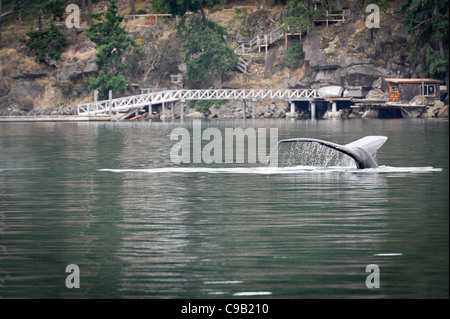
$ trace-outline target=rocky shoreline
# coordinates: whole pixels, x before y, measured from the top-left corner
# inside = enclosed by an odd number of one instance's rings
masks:
[[[410,105],[413,110],[400,112],[400,108],[396,107],[388,108],[384,108],[384,111],[388,110],[397,110],[398,112],[391,113],[387,112],[388,116],[384,116],[376,109],[352,107],[345,107],[333,113],[326,105],[322,105],[322,107],[317,115],[317,119],[323,119],[336,118],[340,119],[355,118],[449,118],[448,105],[440,101],[433,102],[435,103],[417,108],[416,105]],[[305,119],[311,119],[311,114],[306,107],[302,108],[297,107],[297,112],[291,114],[289,104],[284,101],[268,101],[264,102],[258,101],[254,102],[248,100],[245,104],[245,113],[247,119],[275,119],[292,118],[300,120]],[[210,107],[207,112],[199,112],[192,108],[188,109],[185,105],[185,113],[182,118],[191,119],[221,119],[225,120],[244,119],[244,102],[240,101],[229,101],[217,107]],[[161,109],[157,109],[153,114],[143,113],[138,117],[133,115],[128,119],[135,120],[162,120],[181,119],[180,112],[181,102],[177,102],[165,108],[164,114],[161,114]],[[395,115],[400,113],[400,117]],[[402,109],[408,109],[406,106]]]
[[[388,85],[382,79],[397,76],[412,78],[422,76],[423,65],[412,65],[408,62],[409,46],[407,29],[393,15],[382,13],[381,28],[374,31],[366,28],[363,22],[365,17],[360,3],[345,1],[340,6],[347,8],[351,14],[344,23],[314,28],[301,41],[304,55],[299,61],[299,68],[289,69],[283,60],[284,52],[297,40],[294,36],[274,44],[265,52],[254,52],[245,57],[249,64],[249,73],[243,73],[233,70],[224,76],[223,88],[281,88],[285,89],[308,88],[317,89],[329,85],[374,87],[383,98]],[[62,27],[61,30],[71,42],[60,61],[37,62],[13,29],[3,31],[4,47],[0,49],[0,116],[68,116],[77,114],[76,108],[67,106],[93,100],[93,94],[89,89],[89,80],[97,75],[95,45],[86,37],[85,29],[72,30]],[[153,55],[160,57],[154,68],[146,70],[144,77],[137,75],[131,80],[127,95],[136,94],[145,89],[162,87],[171,89],[178,88],[171,80],[171,75],[185,72],[180,40],[175,36],[176,19],[169,20],[154,28],[136,29],[132,21],[128,23],[130,35],[154,46],[145,59],[152,59]],[[282,6],[272,5],[263,10],[256,10],[241,18],[231,11],[218,11],[214,17],[221,23],[228,26],[230,45],[234,47],[248,34],[262,34],[273,28],[274,23],[280,23],[284,20]],[[286,118],[311,119],[307,106],[298,104],[296,112],[292,113],[286,101],[246,101],[246,118],[277,119]],[[185,107],[185,118],[243,119],[244,102],[229,101],[203,112],[197,112],[195,108]],[[316,118],[385,117],[375,110],[358,109],[347,105],[338,108],[338,112],[330,113],[327,105],[318,103]],[[403,112],[404,117],[448,118],[448,105],[432,104],[410,114]],[[169,106],[163,116],[161,109],[157,114],[143,114],[134,120],[180,117],[179,105],[175,102],[173,115]],[[98,9],[105,7],[102,1]],[[398,116],[387,112],[388,116]],[[25,36],[22,30],[21,37]]]
[[[330,107],[326,105],[328,103],[323,101],[316,118],[319,119],[327,119],[332,118],[336,119],[359,118],[449,118],[449,106],[441,101],[436,101],[427,105],[418,105],[413,103],[419,99],[415,99],[410,102],[410,106],[404,106],[400,113],[400,108],[395,106],[383,108],[385,115],[387,111],[388,116],[381,114],[377,108],[351,106],[341,108],[336,112],[331,112]],[[246,118],[251,119],[275,119],[292,118],[300,120],[312,118],[306,106],[300,107],[297,106],[295,113],[291,113],[289,103],[285,101],[245,101],[245,110]],[[184,104],[184,112],[182,117],[188,119],[243,119],[244,115],[244,101],[228,101],[217,106],[212,106],[205,112],[200,112]],[[43,118],[47,118],[51,120],[60,117],[77,117],[77,107],[62,107],[58,109],[32,110],[28,112],[12,108],[0,111],[0,115],[5,121],[9,119],[10,121],[24,119],[29,120]],[[183,104],[179,101],[170,105],[166,106],[163,115],[161,107],[154,107],[155,111],[150,114],[144,111],[138,114],[132,114],[126,117],[117,117],[117,119],[130,120],[168,120],[181,118],[180,109]],[[91,120],[96,117],[90,116]],[[105,118],[100,116],[101,121]]]

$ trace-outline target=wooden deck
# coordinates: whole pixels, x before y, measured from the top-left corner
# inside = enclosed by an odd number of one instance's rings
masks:
[[[309,101],[321,98],[316,89],[220,89],[198,90],[185,90],[169,90],[131,96],[76,105],[79,116],[91,116],[99,114],[107,114],[111,115],[116,112],[123,113],[141,109],[145,107],[154,105],[180,101],[201,100],[276,100],[299,101]]]
[[[68,115],[63,116],[0,116],[0,122],[71,122],[94,121],[110,121],[112,117],[103,115],[104,116],[88,116]]]

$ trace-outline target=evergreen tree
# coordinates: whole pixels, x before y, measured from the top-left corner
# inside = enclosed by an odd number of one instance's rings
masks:
[[[307,0],[287,0],[286,3],[287,14],[284,23],[284,28],[286,29],[307,31],[312,25],[314,20],[315,19],[324,15],[324,10],[315,10],[312,6],[312,2]]]
[[[181,33],[185,35],[185,40],[183,47],[185,54],[185,61],[187,66],[186,77],[189,86],[194,87],[201,87],[205,88],[213,85],[217,80],[219,89],[222,84],[222,77],[224,73],[236,67],[237,63],[237,57],[232,48],[227,45],[225,39],[226,30],[221,26],[209,20],[203,20],[195,18],[191,18],[181,29]]]
[[[19,15],[19,19],[21,21],[22,15],[33,14],[38,14],[39,20],[44,13],[52,13],[52,19],[56,21],[56,18],[62,19],[65,12],[66,0],[47,0],[43,1],[37,0],[15,0],[13,8],[13,12]]]
[[[52,22],[49,29],[50,30],[40,31],[35,31],[27,32],[28,39],[26,44],[31,50],[34,54],[36,58],[39,62],[44,62],[48,59],[52,59],[59,60],[64,49],[68,44],[66,38],[58,29]]]
[[[44,31],[41,20],[42,15],[46,14],[52,14],[54,20],[57,17],[61,18],[65,11],[64,0],[47,0],[42,2],[37,0],[15,0],[13,8],[13,12],[19,14],[20,17],[23,14],[31,14],[36,11],[38,15],[39,27],[38,31],[32,31],[25,33],[28,37],[26,44],[34,54],[37,60],[41,62],[44,62],[49,59],[59,59],[63,50],[68,44],[66,38],[51,21],[49,29]]]
[[[48,9],[53,15],[53,19],[59,18],[61,21],[63,18],[64,13],[65,15],[65,6],[66,8],[65,0],[46,0],[43,4],[44,8]]]
[[[284,63],[288,68],[295,69],[300,67],[300,61],[304,56],[303,47],[303,43],[299,42],[294,42],[284,55],[283,58]]]
[[[312,6],[312,2],[307,0],[286,0],[281,2],[286,6],[287,12],[284,21],[283,27],[286,32],[295,31],[307,32],[313,25],[314,19],[318,18],[324,15],[324,10],[315,10]],[[283,60],[286,66],[293,69],[300,67],[300,61],[304,56],[303,47],[302,43],[295,43],[284,53]]]
[[[131,45],[136,45],[134,40],[128,36],[127,31],[120,25],[124,17],[118,13],[118,8],[116,4],[117,0],[110,0],[109,10],[105,13],[93,14],[91,15],[94,20],[100,20],[101,22],[92,25],[88,30],[86,34],[97,46],[96,63],[99,73],[97,78],[90,81],[90,90],[98,90],[100,98],[105,99],[108,97],[108,91],[111,90],[115,93],[120,93],[126,90],[126,86],[127,82],[123,74],[126,65],[122,62],[126,53]]]
[[[400,11],[405,16],[404,19],[407,26],[410,37],[411,48],[410,61],[416,64],[423,63],[426,67],[427,73],[431,76],[444,80],[448,89],[449,85],[449,0],[407,0],[403,5]]]
[[[226,44],[226,29],[212,21],[208,20],[205,8],[212,9],[224,3],[224,0],[155,0],[152,4],[157,11],[184,16],[187,11],[199,12],[200,18],[194,15],[188,19],[183,19],[179,26],[178,34],[185,39],[183,46],[185,53],[185,61],[187,66],[186,77],[189,87],[210,87],[217,81],[218,87],[221,87],[223,74],[237,66],[237,57],[231,48]]]
[[[227,1],[223,0],[156,0],[152,1],[153,8],[157,11],[182,16],[184,16],[187,11],[197,12],[197,11],[201,13],[203,19],[207,19],[206,18],[205,8],[213,9],[217,6],[224,4]]]

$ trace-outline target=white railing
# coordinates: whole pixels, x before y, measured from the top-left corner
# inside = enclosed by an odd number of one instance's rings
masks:
[[[170,90],[119,98],[109,100],[105,100],[77,105],[78,115],[88,115],[104,114],[110,112],[126,112],[133,109],[143,108],[145,106],[179,101],[200,100],[255,100],[266,99],[297,100],[308,100],[315,99],[320,97],[316,89],[208,89],[206,90]]]

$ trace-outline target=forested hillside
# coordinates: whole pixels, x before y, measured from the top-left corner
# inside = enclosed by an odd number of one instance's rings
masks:
[[[383,79],[387,77],[431,77],[441,79],[448,85],[448,1],[422,0],[368,1],[342,0],[315,1],[299,0],[263,0],[241,1],[207,0],[197,1],[129,0],[96,1],[92,0],[0,0],[0,114],[41,114],[74,112],[68,106],[81,102],[93,100],[95,89],[99,94],[98,98],[105,99],[110,89],[115,97],[139,93],[158,88],[318,88],[326,85],[383,87]],[[68,4],[74,4],[80,11],[66,10]],[[370,10],[369,4],[375,4],[379,11]]]

